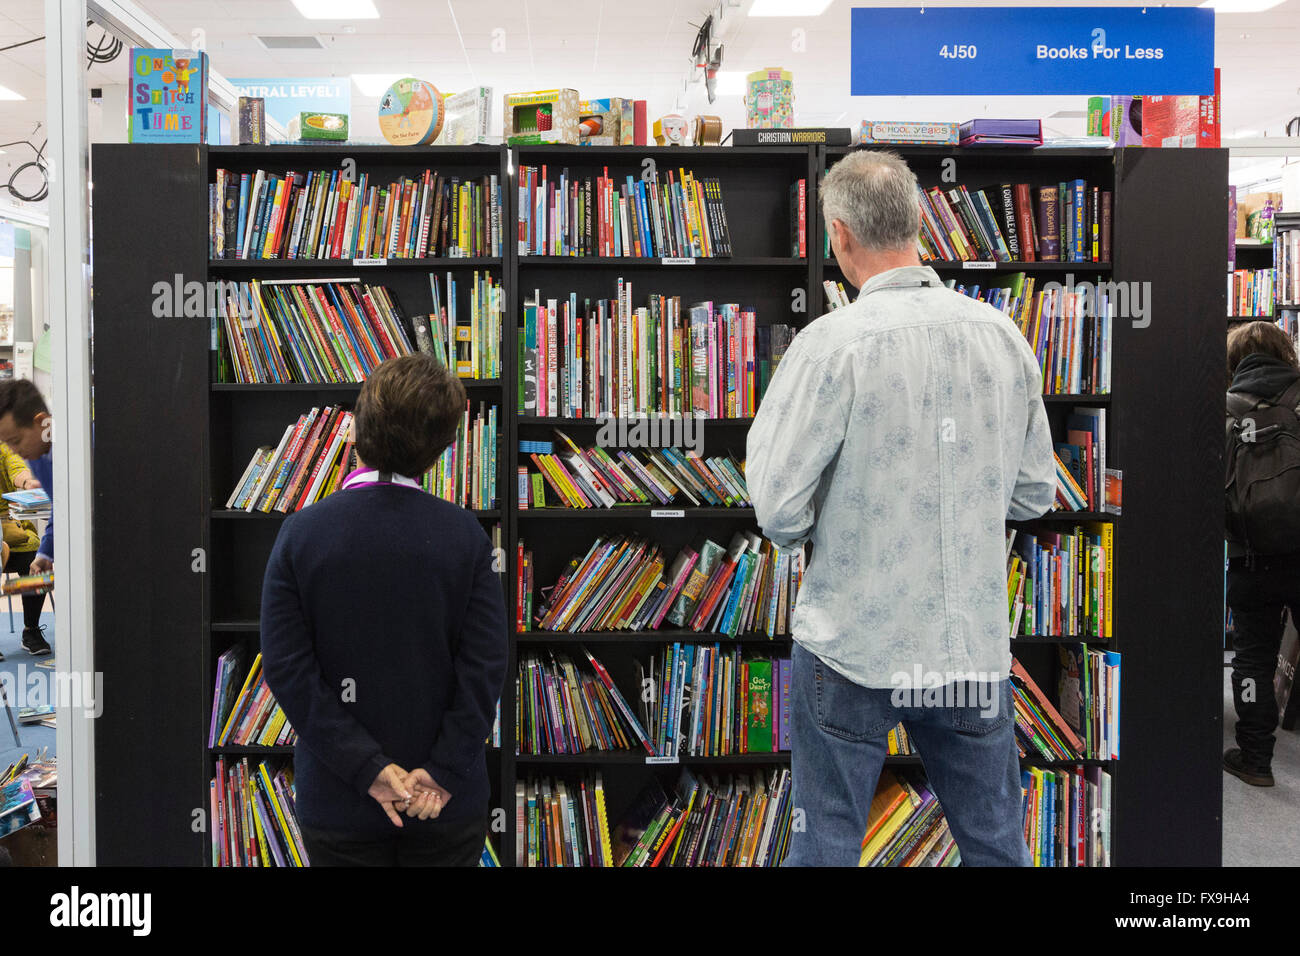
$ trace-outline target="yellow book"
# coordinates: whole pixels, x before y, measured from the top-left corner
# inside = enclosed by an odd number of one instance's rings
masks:
[[[1090,532],[1099,536],[1104,554],[1104,580],[1102,589],[1101,620],[1099,627],[1100,634],[1109,640],[1113,635],[1114,553],[1114,524],[1108,521],[1089,523],[1086,527]]]
[[[287,719],[283,709],[277,704],[258,739],[258,745],[265,746],[273,745]]]
[[[539,454],[538,461],[545,472],[552,479],[553,487],[560,491],[565,500],[568,507],[578,509],[590,507],[577,492],[566,470],[554,460],[554,456]]]
[[[264,829],[262,817],[258,810],[255,795],[256,787],[251,775],[248,780],[246,798],[255,833],[255,841],[261,860],[261,867],[270,867],[272,861],[268,853],[268,839]]]
[[[218,741],[218,745],[224,745],[228,743],[230,733],[232,732],[236,716],[241,712],[241,705],[250,689],[255,683],[260,670],[262,656],[260,652],[256,655],[248,674],[239,694],[236,698]]]
[[[876,831],[867,841],[862,850],[859,865],[865,867],[884,849],[911,816],[915,808],[909,794],[909,798],[894,806],[893,810],[886,813]]]
[[[280,825],[286,846],[296,865],[300,867],[304,865],[293,835],[271,780],[265,761],[258,766],[258,773],[263,782],[265,794],[273,812]]]

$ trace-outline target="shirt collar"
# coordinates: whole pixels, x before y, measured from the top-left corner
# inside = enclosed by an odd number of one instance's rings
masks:
[[[894,288],[916,288],[928,286],[942,287],[942,282],[933,268],[924,265],[893,268],[874,275],[864,283],[859,293],[858,298],[875,291]]]
[[[345,478],[341,490],[384,484],[401,485],[419,489],[420,485],[417,481],[411,478],[391,473],[382,474],[377,469],[356,469]]]

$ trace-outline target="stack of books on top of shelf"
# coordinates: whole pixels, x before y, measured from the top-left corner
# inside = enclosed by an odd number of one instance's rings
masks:
[[[647,690],[641,696],[641,716],[658,756],[724,756],[733,754],[789,751],[791,659],[743,653],[739,647],[723,648],[721,644],[699,645],[678,642],[651,656],[647,666],[637,662],[638,684]]]
[[[683,308],[680,297],[650,294],[647,306],[633,308],[632,284],[619,279],[616,299],[580,300],[575,292],[565,300],[543,299],[539,292],[524,307],[524,325],[520,333],[520,408],[525,414],[574,418],[662,413],[672,415],[696,413],[713,418],[751,417],[794,331],[779,325],[764,333],[753,310],[733,303],[697,302]]]
[[[583,647],[588,667],[579,667],[567,653],[520,653],[516,687],[516,751],[520,754],[575,754],[593,750],[603,751],[643,749],[652,756],[655,752],[645,730],[601,663]]]
[[[660,546],[640,536],[599,537],[583,557],[574,557],[556,582],[536,618],[541,630],[577,632],[656,629],[665,621],[676,627],[735,636],[739,633],[785,634],[805,568],[802,550],[782,550],[752,531],[737,531],[726,549],[706,537],[698,545],[681,549],[670,564]],[[516,620],[520,630],[531,620],[532,594],[528,572],[532,561],[521,540],[520,601]]]
[[[868,824],[863,839],[859,866],[930,867],[960,865],[960,854],[936,796],[925,783],[911,781],[885,767],[881,773],[868,815]]]
[[[244,383],[331,383],[360,382],[384,360],[413,352],[396,300],[386,288],[353,281],[258,280],[230,285],[220,304],[221,321],[219,325],[220,381]]]
[[[386,184],[364,172],[352,183],[340,169],[276,174],[261,170],[240,175],[220,168],[210,189],[210,259],[362,259],[500,256],[502,247],[501,192],[495,173],[472,179],[447,177],[427,169],[418,178],[404,177]]]
[[[244,678],[238,694],[233,693],[242,670],[243,651],[236,645],[224,652],[218,660],[209,731],[209,746],[288,746],[296,743],[296,734],[267,684],[261,664],[262,656],[258,653]]]
[[[721,183],[716,179],[700,179],[685,169],[668,170],[666,182],[661,182],[655,168],[646,175],[626,176],[623,183],[615,183],[606,166],[600,176],[575,178],[567,170],[525,165],[518,169],[519,197],[518,251],[521,256],[536,255],[593,257],[728,257],[732,255],[731,237],[723,203]]]
[[[1275,285],[1276,271],[1270,268],[1253,270],[1241,269],[1228,274],[1228,316],[1257,316],[1263,318],[1271,318],[1275,305]]]
[[[278,765],[263,761],[254,769],[246,757],[234,762],[219,756],[214,777],[210,780],[211,860],[213,867],[301,867],[310,865],[296,814],[293,773],[288,764]]]
[[[717,507],[751,507],[744,478],[743,461],[737,462],[732,456],[704,458],[691,450],[668,447],[643,451],[640,458],[634,451],[616,450],[617,460],[599,445],[583,450],[559,430],[555,432],[568,448],[555,455],[553,443],[520,441],[521,451],[527,453],[538,471],[530,475],[525,465],[518,468],[520,509],[548,508],[545,486],[549,486],[562,507],[580,509],[613,507],[619,504],[667,504],[681,497],[692,504]],[[526,452],[535,447],[546,450]]]

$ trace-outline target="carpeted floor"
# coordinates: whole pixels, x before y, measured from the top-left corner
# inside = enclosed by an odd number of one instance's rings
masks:
[[[1278,729],[1272,769],[1276,785],[1270,789],[1248,785],[1227,773],[1223,773],[1223,866],[1300,866],[1300,731],[1287,731]],[[1224,748],[1235,746],[1234,733],[1235,719],[1229,668],[1224,667]]]
[[[8,675],[4,683],[14,694],[32,686],[31,675],[35,674],[42,687],[52,688],[51,676],[54,670],[35,667],[38,661],[49,662],[57,653],[53,613],[47,607],[40,620],[45,628],[45,638],[55,653],[41,657],[32,657],[21,645],[22,624],[21,611],[18,600],[14,601],[14,632],[10,633],[6,603],[0,598],[0,651],[5,659],[0,662],[0,672]],[[54,753],[56,730],[34,724],[18,725],[22,746],[16,746],[7,716],[0,713],[0,774],[25,751],[34,757],[43,747],[48,747],[50,754]],[[10,699],[16,713],[22,701]]]

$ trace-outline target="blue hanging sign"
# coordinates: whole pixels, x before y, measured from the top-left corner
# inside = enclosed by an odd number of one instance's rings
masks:
[[[1214,10],[1206,7],[1143,7],[1070,7],[1066,8],[978,7],[853,8],[851,12],[851,95],[1004,95],[1125,93],[1176,95],[1214,93]]]

